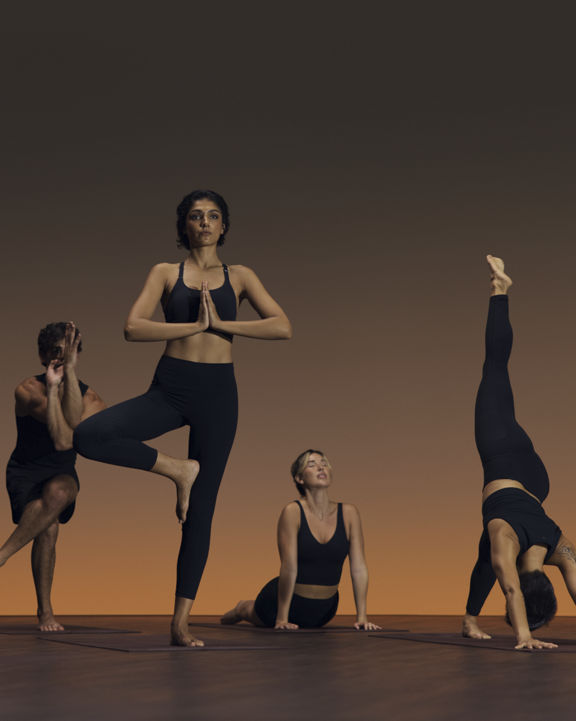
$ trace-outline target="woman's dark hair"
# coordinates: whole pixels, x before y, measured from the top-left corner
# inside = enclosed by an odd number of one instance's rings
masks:
[[[217,205],[222,215],[224,229],[217,243],[219,246],[224,243],[226,235],[230,228],[230,216],[227,203],[221,195],[211,190],[194,190],[183,198],[177,208],[177,220],[178,246],[189,249],[189,239],[186,230],[186,222],[188,213],[193,204],[198,200],[207,199]]]
[[[46,361],[42,363],[46,365],[54,358],[58,357],[56,350],[57,344],[61,342],[64,338],[68,324],[65,322],[55,322],[47,324],[39,333],[38,338],[38,350],[40,357]],[[78,348],[78,352],[82,352],[82,342],[80,341]],[[76,338],[80,332],[77,327],[74,334]]]
[[[520,584],[521,589],[524,599],[526,610],[528,623],[530,630],[534,630],[549,623],[555,615],[557,610],[557,602],[552,584],[544,572],[535,570],[537,571],[528,572],[519,574]],[[507,612],[506,617],[507,624],[511,625],[510,619]]]
[[[293,479],[299,494],[303,497],[305,497],[306,493],[304,486],[296,480],[302,473],[306,467],[311,454],[317,454],[323,457],[330,467],[330,464],[326,456],[321,450],[309,449],[300,454],[291,465],[290,470]]]

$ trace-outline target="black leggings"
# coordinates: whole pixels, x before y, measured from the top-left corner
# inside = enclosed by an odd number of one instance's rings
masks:
[[[301,628],[320,628],[329,622],[335,615],[338,607],[339,595],[337,590],[334,595],[326,599],[312,599],[293,594],[288,617],[289,622],[297,624]],[[260,591],[254,603],[254,610],[257,616],[264,626],[273,628],[276,622],[278,599],[278,576],[267,583]]]
[[[74,435],[75,448],[82,456],[111,464],[149,470],[154,466],[158,452],[141,441],[148,440],[185,425],[190,425],[188,457],[198,460],[201,468],[192,488],[187,518],[182,527],[182,540],[178,558],[176,595],[194,600],[208,556],[212,518],[220,484],[235,435],[238,409],[236,385],[232,363],[219,364],[199,363],[163,356],[159,362],[151,386],[145,394],[119,404],[90,417],[78,426]]]
[[[475,410],[475,431],[476,443],[484,471],[484,485],[495,479],[509,479],[518,481],[542,502],[549,493],[549,481],[545,466],[536,452],[529,437],[516,420],[513,395],[508,372],[508,362],[512,347],[513,335],[508,313],[508,295],[491,296],[486,329],[486,354],[481,382],[477,394]]]

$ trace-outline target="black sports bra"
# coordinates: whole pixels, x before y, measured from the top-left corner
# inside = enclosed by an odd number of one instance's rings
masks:
[[[171,323],[189,323],[197,321],[200,303],[201,290],[186,286],[183,281],[184,261],[179,265],[179,274],[176,282],[165,302],[162,303],[166,322]],[[236,320],[237,306],[236,296],[229,279],[228,265],[223,264],[224,282],[222,286],[210,291],[216,309],[221,320]],[[216,331],[210,328],[203,332],[213,333],[231,342],[233,338],[232,334]]]
[[[297,550],[298,572],[296,582],[306,584],[333,586],[338,585],[341,577],[342,567],[349,550],[349,541],[346,535],[343,517],[342,504],[338,503],[336,531],[327,543],[320,543],[313,535],[309,527],[304,510],[300,502],[296,501],[300,507],[301,515],[301,521],[297,539]]]

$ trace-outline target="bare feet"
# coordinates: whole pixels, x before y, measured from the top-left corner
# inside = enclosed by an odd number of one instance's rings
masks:
[[[38,617],[39,624],[38,627],[40,631],[45,632],[61,632],[66,629],[58,622],[57,622],[52,613],[47,613],[45,614],[39,614]]]
[[[176,514],[181,524],[186,520],[188,510],[190,493],[195,480],[200,469],[199,463],[195,460],[187,460],[182,462],[181,470],[172,476],[177,488],[177,497]]]
[[[192,636],[189,632],[187,626],[184,628],[172,625],[171,628],[171,645],[175,646],[194,647],[202,647],[205,645],[203,641]]]
[[[512,284],[513,283],[510,277],[504,273],[504,263],[502,259],[495,257],[491,255],[487,255],[486,258],[491,269],[491,277],[492,295],[505,295]]]
[[[229,611],[220,618],[220,623],[224,625],[233,625],[238,623],[244,619],[240,613],[241,605],[245,603],[245,601],[239,601],[233,609]]]
[[[481,630],[477,623],[473,617],[467,615],[463,620],[462,631],[462,636],[468,638],[483,640],[491,639],[491,636]]]

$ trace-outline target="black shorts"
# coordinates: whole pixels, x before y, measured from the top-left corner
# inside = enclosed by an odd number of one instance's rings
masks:
[[[338,605],[339,595],[337,591],[333,596],[327,599],[311,599],[294,594],[292,600],[289,611],[289,622],[296,624],[301,628],[319,628],[326,624],[335,616]],[[276,622],[278,591],[278,576],[267,583],[262,589],[255,600],[254,611],[262,623],[267,627],[274,627]]]
[[[25,506],[32,501],[42,497],[44,484],[56,476],[61,475],[67,475],[72,477],[79,489],[79,480],[74,466],[69,466],[57,468],[36,463],[20,464],[11,460],[8,464],[6,476],[6,485],[10,500],[12,515],[12,519],[15,524],[19,524]],[[63,524],[69,521],[75,511],[75,500],[62,511],[59,517],[59,522]]]

